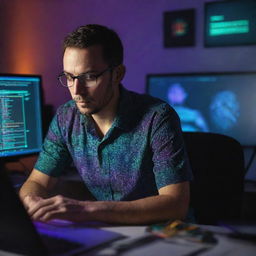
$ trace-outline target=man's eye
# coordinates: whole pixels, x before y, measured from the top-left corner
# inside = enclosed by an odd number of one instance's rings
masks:
[[[66,74],[65,76],[66,76],[67,81],[73,81],[73,78],[69,75]]]
[[[85,74],[87,75],[83,78],[87,81],[91,81],[96,79],[96,76],[92,74]]]

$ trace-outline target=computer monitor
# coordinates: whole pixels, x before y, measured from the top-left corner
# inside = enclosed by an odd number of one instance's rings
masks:
[[[243,45],[256,44],[256,14],[255,16],[256,8],[256,0],[227,0],[223,1],[219,1],[209,2],[205,3],[205,47],[228,46]]]
[[[146,92],[151,95],[162,99],[170,104],[176,111],[180,118],[183,131],[194,131],[211,132],[223,134],[233,137],[237,140],[244,146],[256,146],[256,73],[251,72],[235,73],[195,73],[191,74],[187,73],[179,74],[152,74],[147,76],[147,83]]]
[[[0,74],[0,157],[6,157],[40,152],[41,149],[42,141],[42,128],[41,105],[41,77],[36,75],[6,75]]]

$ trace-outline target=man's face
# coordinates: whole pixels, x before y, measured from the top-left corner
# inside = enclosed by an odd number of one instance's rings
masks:
[[[91,115],[96,114],[105,109],[111,101],[117,89],[117,86],[113,86],[112,79],[112,71],[108,71],[97,78],[96,85],[92,87],[88,88],[83,84],[79,83],[78,79],[75,79],[72,87],[69,87],[69,90],[73,99],[74,99],[79,110],[82,114]],[[64,72],[72,75],[77,76],[86,73],[97,75],[108,68],[108,64],[104,61],[101,46],[97,45],[82,49],[71,47],[66,48],[63,58],[63,62]]]

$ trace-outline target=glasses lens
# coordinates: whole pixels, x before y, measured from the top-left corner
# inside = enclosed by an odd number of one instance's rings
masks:
[[[74,77],[70,76],[66,74],[63,74],[58,77],[58,78],[62,86],[67,87],[72,87],[74,83],[74,79],[78,79],[79,84],[85,87],[94,87],[97,83],[97,77],[93,75],[90,75],[86,74]]]
[[[93,87],[97,84],[96,83],[97,78],[94,76],[83,75],[79,77],[79,83],[84,86],[87,87]]]
[[[69,85],[68,80],[65,74],[64,74],[60,76],[59,75],[59,80],[60,82],[63,86],[68,87]]]

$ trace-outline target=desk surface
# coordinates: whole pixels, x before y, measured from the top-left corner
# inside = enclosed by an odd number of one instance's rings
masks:
[[[120,255],[125,256],[142,256],[140,255],[155,256],[157,255],[162,256],[179,256],[184,255],[188,256],[192,255],[209,256],[218,256],[223,255],[227,256],[230,255],[234,256],[238,255],[245,256],[256,256],[256,245],[251,242],[229,238],[227,234],[231,232],[228,229],[221,227],[202,225],[199,226],[202,228],[214,232],[215,236],[219,242],[212,247],[207,249],[201,244],[179,244],[167,242],[163,239],[156,240],[139,246],[132,247],[125,251]],[[124,227],[107,227],[103,229],[116,232],[118,232],[123,235],[128,237],[126,240],[138,238],[144,236],[146,228],[145,226],[128,226]],[[97,255],[101,256],[112,255],[118,255],[116,254],[110,253],[111,244],[108,248],[99,249],[92,251],[85,255]],[[119,242],[114,242],[113,244]]]
[[[207,256],[218,256],[222,255],[229,256],[256,256],[256,244],[247,241],[234,239],[227,237],[226,234],[230,232],[227,228],[203,225],[200,225],[201,228],[211,231],[213,231],[218,241],[218,243],[212,247],[206,249],[205,246],[199,243],[186,244],[167,242],[163,239],[159,239],[141,244],[136,243],[136,246],[129,246],[129,243],[133,244],[134,239],[140,239],[146,235],[146,226],[112,226],[102,227],[102,229],[119,233],[127,238],[112,242],[106,245],[80,255],[93,256],[111,256],[115,255],[130,256],[142,256],[140,255],[155,256],[157,255],[162,256],[190,256],[194,255]],[[119,243],[128,245],[126,250],[119,254],[114,249]],[[0,251],[0,256],[18,256],[16,254]]]

